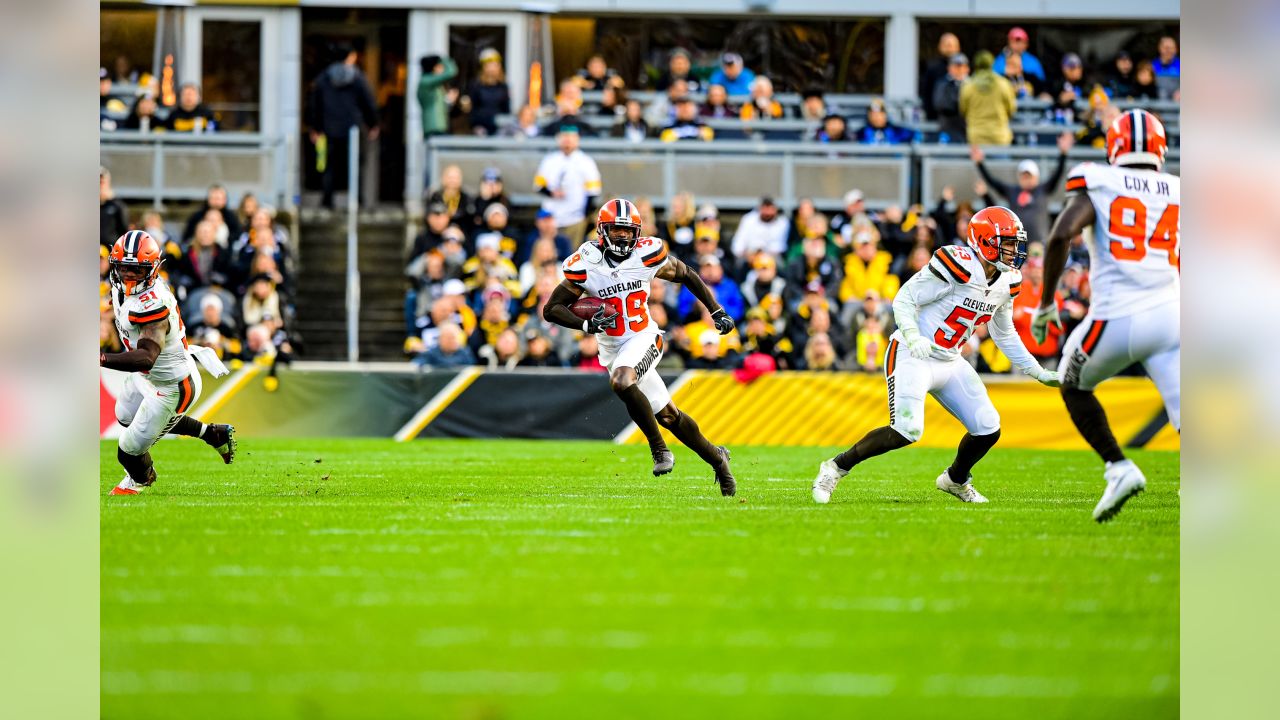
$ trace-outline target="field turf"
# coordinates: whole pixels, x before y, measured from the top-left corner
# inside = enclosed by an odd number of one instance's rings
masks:
[[[870,461],[842,483],[830,506],[814,505],[808,486],[826,449],[733,447],[740,494],[721,499],[706,467],[680,447],[674,474],[655,480],[644,447],[584,442],[452,441],[242,441],[236,465],[225,467],[202,442],[165,440],[153,452],[161,480],[141,497],[105,497],[119,477],[113,442],[101,445],[101,695],[105,718],[429,718],[810,717],[1175,718],[1178,711],[1178,455],[1136,452],[1150,485],[1111,525],[1097,526],[1089,517],[1101,489],[1100,464],[1090,453],[995,449],[974,474],[990,505],[963,505],[932,486],[951,452],[913,448]]]

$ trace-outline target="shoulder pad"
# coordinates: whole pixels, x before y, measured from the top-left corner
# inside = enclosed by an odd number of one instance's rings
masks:
[[[659,238],[655,237],[643,237],[638,240],[636,247],[636,252],[640,253],[642,264],[647,267],[657,267],[667,260],[668,254],[665,242]]]
[[[975,258],[972,251],[966,247],[952,245],[939,248],[929,262],[929,266],[934,273],[946,281],[966,284],[972,279],[972,273],[968,266]]]
[[[1090,171],[1097,165],[1092,162],[1084,162],[1077,165],[1070,170],[1065,185],[1066,192],[1070,194],[1072,193],[1087,192],[1090,188]]]
[[[135,325],[151,323],[167,318],[170,311],[168,299],[172,296],[168,293],[157,288],[154,288],[137,296],[127,298],[125,305],[130,323]]]
[[[1004,274],[1005,279],[1008,283],[1009,291],[1011,298],[1017,298],[1022,289],[1023,279],[1021,272],[1016,270]]]
[[[576,255],[580,255],[582,260],[589,264],[599,264],[603,259],[603,253],[599,246],[593,240],[582,243],[578,249]],[[570,260],[574,259],[571,256]]]

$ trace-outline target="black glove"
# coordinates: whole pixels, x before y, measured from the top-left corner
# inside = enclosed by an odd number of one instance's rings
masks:
[[[735,322],[722,307],[711,314],[712,320],[718,332],[722,335],[727,335],[735,329]]]
[[[586,321],[585,330],[588,334],[597,334],[603,331],[604,328],[612,326],[617,318],[617,312],[605,313],[610,307],[602,305],[590,319]]]

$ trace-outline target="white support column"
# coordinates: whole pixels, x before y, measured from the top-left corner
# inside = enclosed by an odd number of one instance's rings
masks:
[[[890,16],[886,26],[885,71],[885,98],[890,99],[901,99],[915,97],[918,83],[918,33],[917,18],[909,12],[897,11]]]
[[[443,53],[430,33],[433,11],[417,9],[411,9],[408,14],[407,61],[408,68],[405,109],[405,124],[406,170],[404,200],[406,211],[412,219],[423,211],[425,149],[422,134],[421,109],[417,101],[417,85],[421,75],[420,58],[432,52]]]
[[[279,67],[275,74],[279,79],[277,104],[279,108],[278,135],[285,138],[281,152],[286,152],[285,163],[293,170],[284,176],[292,182],[282,190],[287,206],[296,207],[300,205],[301,181],[303,177],[301,143],[302,108],[300,104],[305,80],[302,76],[301,51],[301,12],[299,8],[285,8],[280,10],[277,24],[278,57]]]

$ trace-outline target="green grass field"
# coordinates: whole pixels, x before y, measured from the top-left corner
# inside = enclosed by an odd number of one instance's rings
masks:
[[[1090,453],[994,450],[974,474],[990,505],[966,506],[932,487],[951,452],[912,448],[863,464],[826,507],[811,502],[808,485],[827,449],[734,447],[739,496],[721,499],[706,467],[681,447],[674,474],[655,480],[644,448],[585,442],[394,441],[242,441],[236,465],[225,467],[205,445],[186,439],[162,442],[153,452],[161,480],[141,497],[104,497],[120,476],[113,443],[101,444],[102,712],[106,718],[427,718],[806,717],[1159,718],[1178,713],[1178,455],[1137,453],[1150,485],[1112,524],[1097,527],[1089,516],[1101,489],[1100,464]]]

